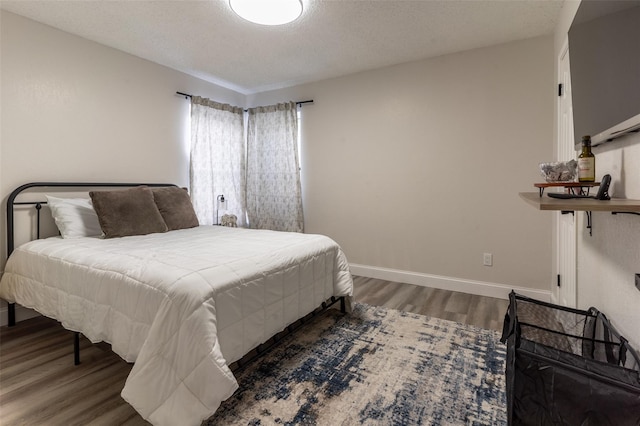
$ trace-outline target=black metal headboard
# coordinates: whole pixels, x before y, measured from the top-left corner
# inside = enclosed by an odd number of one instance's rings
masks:
[[[34,201],[16,202],[15,199],[21,192],[31,188],[63,188],[70,189],[110,187],[117,188],[143,186],[156,187],[177,186],[173,184],[157,183],[111,183],[67,182],[32,182],[17,187],[9,196],[7,200],[7,257],[12,253],[15,247],[14,212],[15,205],[31,205],[35,206],[37,212],[36,227],[36,234],[38,239],[40,236],[40,210],[43,204],[47,204],[47,201]]]
[[[32,182],[17,187],[9,196],[7,200],[7,257],[13,252],[15,243],[14,214],[14,207],[17,205],[34,205],[37,212],[36,225],[36,239],[40,238],[40,211],[43,204],[47,204],[47,201],[33,201],[15,202],[16,198],[22,192],[31,188],[63,188],[67,189],[94,188],[103,188],[107,187],[116,188],[136,187],[138,186],[159,187],[178,186],[174,184],[156,183],[117,183],[61,182]],[[15,325],[15,303],[8,303],[8,325],[11,326]]]

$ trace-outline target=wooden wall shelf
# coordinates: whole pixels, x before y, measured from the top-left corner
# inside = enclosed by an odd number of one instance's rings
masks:
[[[599,200],[587,198],[565,199],[557,199],[546,196],[541,196],[535,192],[523,192],[519,194],[522,199],[539,210],[548,211],[595,211],[618,212],[640,212],[640,200],[621,199]]]

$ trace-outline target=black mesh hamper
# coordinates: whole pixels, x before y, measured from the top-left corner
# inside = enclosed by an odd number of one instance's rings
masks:
[[[593,307],[586,311],[559,306],[519,295],[512,291],[510,295],[510,304],[505,318],[501,341],[507,344],[506,385],[508,425],[585,425],[610,426],[640,425],[640,358],[624,337],[620,336],[603,314]]]

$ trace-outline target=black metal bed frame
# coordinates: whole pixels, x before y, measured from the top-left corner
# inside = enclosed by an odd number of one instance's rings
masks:
[[[20,186],[11,192],[7,200],[6,212],[7,226],[7,259],[15,249],[15,227],[14,214],[15,206],[26,205],[34,206],[36,210],[36,239],[40,239],[40,228],[41,217],[40,213],[43,204],[47,204],[47,201],[30,201],[18,202],[14,200],[23,192],[32,188],[63,188],[67,189],[98,188],[121,188],[141,186],[158,187],[177,186],[173,184],[151,183],[100,183],[78,182],[32,182]],[[80,332],[74,332],[74,365],[80,365]],[[15,303],[8,303],[8,326],[15,326],[16,322]]]
[[[32,188],[63,188],[67,189],[108,188],[124,188],[141,186],[156,187],[169,187],[178,185],[162,183],[119,183],[73,182],[31,182],[18,187],[8,196],[6,209],[7,231],[7,259],[15,249],[15,229],[14,214],[15,206],[30,205],[36,209],[36,239],[40,239],[40,213],[43,204],[47,204],[47,201],[30,201],[18,202],[14,200],[23,192]],[[318,314],[325,311],[339,301],[341,313],[346,313],[346,301],[344,296],[336,298],[332,296],[313,312],[291,324],[283,331],[259,346],[233,365],[238,368],[247,364],[276,343],[285,335],[292,333]],[[74,365],[80,364],[80,357],[79,332],[74,332]],[[15,315],[15,303],[8,303],[8,326],[15,326],[16,322]]]

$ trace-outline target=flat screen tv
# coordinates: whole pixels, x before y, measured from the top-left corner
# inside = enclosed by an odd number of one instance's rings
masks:
[[[575,144],[579,148],[583,136],[590,134],[593,146],[636,132],[640,131],[640,0],[582,0],[569,31],[569,54],[571,78]]]

